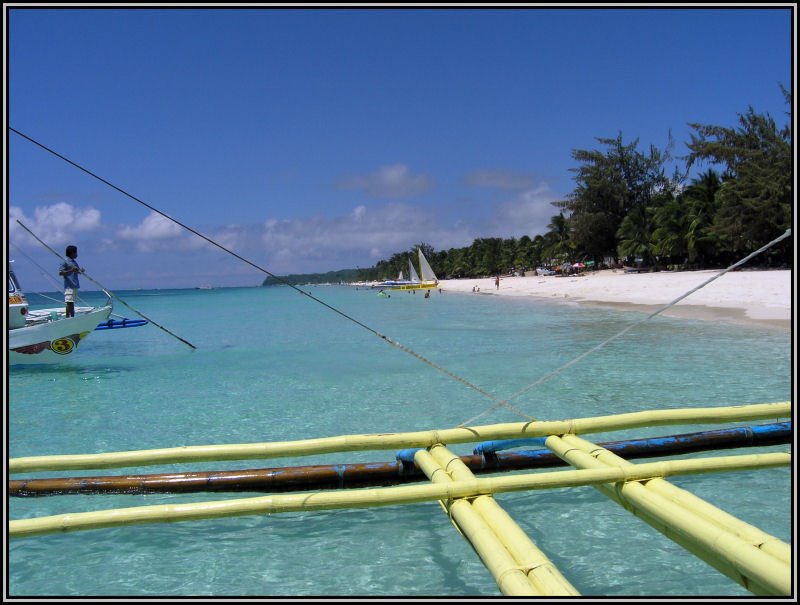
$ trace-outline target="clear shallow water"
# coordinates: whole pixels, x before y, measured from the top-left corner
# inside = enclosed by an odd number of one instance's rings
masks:
[[[10,457],[300,439],[356,433],[393,432],[453,427],[485,411],[493,402],[289,288],[266,288],[119,292],[117,296],[198,348],[193,351],[154,326],[92,333],[69,365],[41,369],[11,368],[8,381],[8,453]],[[8,588],[10,596],[499,596],[494,579],[435,503],[359,510],[285,514],[97,530],[13,540],[8,547]],[[558,419],[687,406],[716,406],[783,401],[791,399],[791,335],[784,331],[657,317],[511,402],[536,419]],[[380,299],[374,291],[337,287],[309,287],[310,293],[500,398],[507,398],[641,318],[639,314],[500,297],[434,293],[430,299],[402,292]],[[590,488],[498,495],[497,499],[584,596],[746,596],[751,594]],[[682,477],[670,481],[784,541],[791,542],[791,470],[783,469]],[[10,519],[142,505],[248,497],[254,494],[65,496],[8,500]],[[393,451],[349,453],[313,458],[191,464],[83,473],[90,475],[167,472],[393,460]],[[697,431],[707,427],[692,425],[586,436],[593,441]],[[516,422],[522,418],[501,408],[474,423]],[[135,318],[135,314],[117,302],[114,312]],[[452,446],[457,453],[471,452],[472,445]],[[787,451],[787,445],[758,451]]]

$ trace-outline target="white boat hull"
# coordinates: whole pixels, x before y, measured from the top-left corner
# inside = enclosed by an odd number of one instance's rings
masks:
[[[38,323],[9,331],[9,365],[28,364],[43,364],[65,362],[76,351],[78,344],[102,322],[107,321],[112,309],[111,304],[74,317]]]

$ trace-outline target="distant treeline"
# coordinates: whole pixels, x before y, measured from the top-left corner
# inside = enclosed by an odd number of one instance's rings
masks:
[[[293,274],[277,279],[273,277],[268,277],[262,282],[262,286],[266,286],[286,284],[297,285],[307,284],[338,283],[342,282],[349,283],[358,280],[359,269],[342,269],[344,270],[331,271],[326,273],[306,274]]]
[[[616,138],[596,138],[602,150],[573,150],[575,188],[566,198],[552,203],[559,213],[551,217],[547,233],[517,238],[477,238],[469,247],[437,251],[423,242],[370,268],[324,274],[324,281],[336,281],[330,275],[347,274],[346,282],[395,279],[401,270],[407,273],[408,258],[416,259],[416,248],[420,246],[438,278],[468,278],[507,273],[579,261],[595,266],[632,264],[654,268],[702,269],[727,266],[779,236],[793,225],[793,166],[792,135],[789,123],[779,128],[769,114],[758,114],[751,108],[739,116],[737,128],[691,123],[689,153],[668,174],[667,165],[673,163],[671,136],[665,151],[651,145],[647,154],[638,150],[638,138],[625,145],[621,132]],[[793,238],[787,238],[752,262],[750,266],[791,267]],[[687,183],[689,169],[704,161],[712,166]],[[781,86],[787,105],[791,109],[791,95]],[[310,283],[310,276],[293,276]]]

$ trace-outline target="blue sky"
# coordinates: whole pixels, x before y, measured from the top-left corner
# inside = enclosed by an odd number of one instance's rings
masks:
[[[677,156],[684,156],[692,122],[733,127],[750,106],[785,125],[789,116],[779,85],[792,89],[793,15],[789,4],[770,8],[568,8],[307,9],[274,8],[36,9],[7,6],[7,124],[278,276],[367,266],[423,241],[438,250],[466,246],[479,237],[516,237],[544,233],[557,209],[550,204],[573,191],[573,149],[603,149],[596,137],[638,139],[640,149],[665,148],[671,131]],[[9,131],[6,200],[9,252],[26,291],[54,291],[59,260],[19,228],[17,218],[58,252],[74,242],[87,273],[110,289],[259,285],[265,275]]]

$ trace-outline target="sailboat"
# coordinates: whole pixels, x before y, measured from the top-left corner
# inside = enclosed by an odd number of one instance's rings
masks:
[[[438,286],[438,280],[430,265],[424,255],[421,248],[417,248],[420,268],[419,274],[418,274],[409,258],[409,265],[410,283],[393,285],[389,289],[396,290],[428,290]]]

